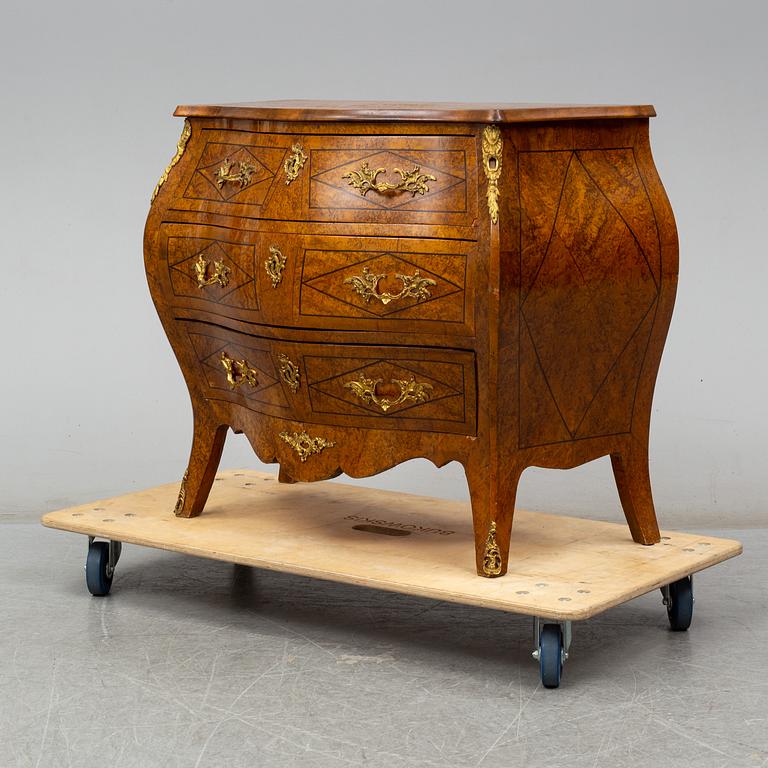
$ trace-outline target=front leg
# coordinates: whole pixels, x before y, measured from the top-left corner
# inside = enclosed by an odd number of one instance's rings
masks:
[[[190,459],[182,482],[174,512],[177,517],[194,517],[200,515],[206,502],[218,468],[225,441],[228,426],[218,424],[199,407],[194,409],[194,432]]]
[[[523,468],[513,464],[503,467],[493,468],[471,461],[465,465],[465,472],[469,486],[472,508],[477,574],[491,579],[507,573],[511,534],[517,488]]]

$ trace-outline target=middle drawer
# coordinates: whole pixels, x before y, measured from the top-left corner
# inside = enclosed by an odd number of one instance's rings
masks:
[[[163,243],[171,289],[176,302],[196,306],[204,303],[206,311],[251,322],[304,328],[474,335],[474,312],[478,246],[472,242],[429,239],[355,237],[239,231],[210,227],[164,224]]]

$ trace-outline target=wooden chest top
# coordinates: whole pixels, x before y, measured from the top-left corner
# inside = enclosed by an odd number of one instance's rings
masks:
[[[296,121],[403,121],[506,123],[585,119],[626,118],[647,118],[657,115],[652,105],[573,105],[514,103],[406,102],[360,101],[286,100],[276,100],[233,104],[179,105],[175,112],[175,116],[267,120]]]

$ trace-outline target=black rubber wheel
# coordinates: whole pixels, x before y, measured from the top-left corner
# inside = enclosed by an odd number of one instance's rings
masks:
[[[541,682],[545,688],[559,688],[562,670],[562,659],[563,641],[561,627],[557,624],[545,624],[541,631],[539,645],[539,658]]]
[[[667,606],[667,610],[670,626],[673,631],[686,631],[690,626],[692,621],[694,600],[693,595],[692,581],[691,577],[685,577],[669,585],[669,601]]]
[[[108,575],[109,555],[109,543],[102,541],[95,541],[90,544],[86,562],[86,584],[90,593],[95,596],[106,596],[110,591],[112,583],[112,575]]]

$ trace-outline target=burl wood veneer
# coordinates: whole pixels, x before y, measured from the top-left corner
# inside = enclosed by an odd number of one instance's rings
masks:
[[[493,577],[506,573],[517,483],[526,466],[568,468],[610,454],[621,501],[634,541],[645,545],[660,541],[648,471],[648,434],[653,390],[676,290],[678,251],[674,218],[651,156],[648,133],[652,107],[266,102],[258,104],[178,107],[176,114],[187,118],[177,152],[155,190],[145,232],[145,262],[151,293],[189,388],[194,414],[193,448],[175,511],[181,517],[201,514],[216,473],[227,429],[245,433],[262,462],[279,462],[282,482],[323,480],[343,472],[356,477],[372,475],[411,458],[426,457],[439,466],[455,459],[464,465],[471,494],[478,574]]]

